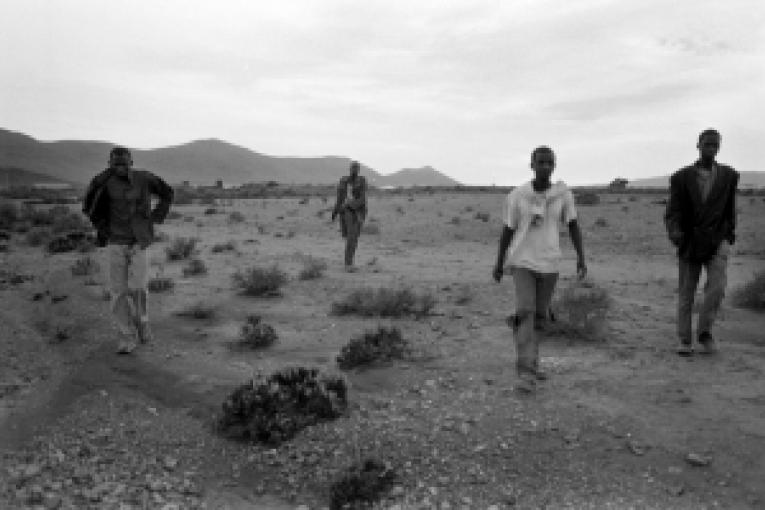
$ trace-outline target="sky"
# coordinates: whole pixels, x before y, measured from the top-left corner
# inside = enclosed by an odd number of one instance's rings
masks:
[[[712,126],[724,135],[719,159],[741,170],[765,170],[765,3],[760,0],[493,0],[295,0],[263,1],[139,0],[0,0],[0,127],[22,132],[41,140],[103,140],[138,148],[154,148],[214,137],[270,155],[293,156],[339,155],[354,158],[382,173],[428,165],[465,184],[515,185],[530,179],[529,152],[540,144],[554,148],[558,163],[555,177],[571,184],[603,183],[620,176],[629,179],[667,174],[697,158],[697,133]]]

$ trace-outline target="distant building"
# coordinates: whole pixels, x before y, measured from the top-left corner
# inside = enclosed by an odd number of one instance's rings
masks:
[[[42,183],[36,183],[32,184],[32,189],[47,190],[72,190],[73,186],[69,183],[55,182],[44,182]]]

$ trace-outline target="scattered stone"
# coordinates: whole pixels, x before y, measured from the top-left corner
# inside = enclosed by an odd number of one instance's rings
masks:
[[[685,492],[685,486],[681,484],[677,485],[671,486],[667,488],[667,492],[672,495],[678,497],[684,494]]]
[[[628,440],[626,444],[627,447],[630,452],[637,456],[641,456],[645,454],[645,450],[643,446],[632,440]]]
[[[699,467],[703,467],[709,465],[711,462],[711,458],[703,455],[690,452],[692,453],[688,453],[685,459],[688,464]]]

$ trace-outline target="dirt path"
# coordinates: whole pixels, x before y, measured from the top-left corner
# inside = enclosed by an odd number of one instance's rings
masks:
[[[337,240],[324,232],[301,231],[301,222],[281,224],[279,231],[295,228],[295,237],[267,243],[270,235],[212,223],[202,251],[211,272],[205,278],[182,278],[178,267],[154,267],[177,278],[174,292],[150,297],[157,342],[126,358],[113,355],[113,338],[100,288],[72,275],[67,267],[77,255],[47,257],[18,244],[3,262],[34,279],[3,287],[0,418],[3,483],[0,507],[17,508],[33,502],[53,508],[188,508],[321,508],[327,504],[329,484],[360,454],[385,457],[400,474],[395,491],[380,508],[625,508],[758,508],[765,505],[765,398],[763,394],[765,355],[761,315],[726,307],[718,330],[723,352],[714,358],[679,359],[673,353],[673,267],[654,240],[642,234],[642,224],[626,234],[643,247],[643,257],[619,253],[602,231],[589,232],[590,271],[614,298],[605,342],[588,342],[553,332],[542,347],[542,362],[553,378],[532,398],[512,392],[514,355],[503,315],[514,307],[509,283],[491,284],[485,267],[495,248],[484,223],[466,227],[447,243],[431,224],[445,224],[453,213],[383,230],[384,236],[365,238],[360,251],[361,273],[345,274],[334,264],[319,281],[290,281],[280,299],[254,300],[233,294],[228,276],[234,268],[277,262],[296,275],[301,251],[331,260],[338,252]],[[335,371],[334,356],[350,337],[381,321],[328,315],[330,301],[361,284],[388,285],[403,283],[434,292],[439,302],[434,316],[381,322],[399,326],[417,350],[415,360],[348,374],[352,404],[348,417],[307,430],[279,449],[227,442],[213,432],[214,415],[230,389],[255,374],[298,363]],[[231,348],[244,315],[259,312],[281,335],[276,345],[260,353]],[[215,319],[192,322],[173,313],[201,297],[217,307]],[[255,208],[258,222],[269,224],[295,207],[287,200]],[[745,279],[752,269],[764,265],[759,259],[741,257],[731,267],[731,288]],[[209,245],[231,236],[239,240],[239,253],[209,255]],[[192,233],[200,227],[184,222],[171,226],[174,236]],[[685,460],[691,452],[711,461],[707,466],[693,466]],[[396,201],[384,205],[397,216]]]

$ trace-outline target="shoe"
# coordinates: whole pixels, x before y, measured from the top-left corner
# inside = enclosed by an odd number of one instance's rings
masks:
[[[137,332],[140,343],[146,344],[154,341],[154,337],[149,324],[148,321],[139,321],[137,328]]]
[[[715,340],[709,332],[702,332],[698,337],[698,341],[702,348],[700,351],[701,354],[711,355],[712,354],[717,354],[718,350],[717,344]]]
[[[681,356],[688,357],[693,355],[693,349],[691,344],[682,342],[678,345],[677,354]]]

